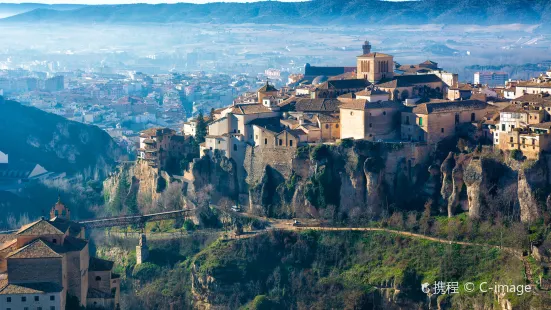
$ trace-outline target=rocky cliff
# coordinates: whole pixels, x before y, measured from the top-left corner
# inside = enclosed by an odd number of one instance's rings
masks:
[[[424,186],[423,182],[431,177],[428,171],[429,151],[427,146],[404,143],[391,144],[346,140],[337,145],[323,145],[290,149],[250,147],[247,151],[245,166],[248,178],[250,210],[263,215],[282,217],[302,216],[331,218],[354,215],[378,216],[383,208],[393,204],[402,204],[416,195],[407,195]]]
[[[490,218],[497,215],[513,214],[517,218],[524,222],[530,223],[540,219],[547,208],[546,203],[549,195],[551,180],[549,176],[550,168],[549,156],[544,155],[538,161],[518,161],[507,158],[508,154],[494,153],[478,154],[480,153],[460,154],[450,153],[441,165],[442,179],[441,195],[442,201],[448,207],[447,216],[452,216],[460,211],[468,211],[470,218]]]
[[[170,184],[175,182],[181,186],[179,182],[163,171],[159,171],[159,169],[150,167],[147,162],[139,160],[138,161],[124,163],[119,166],[117,171],[112,174],[104,181],[103,186],[104,195],[106,204],[109,208],[111,213],[116,213],[120,212],[133,213],[146,211],[151,209],[151,208],[159,198],[161,194]],[[125,206],[132,206],[135,210],[123,210]]]

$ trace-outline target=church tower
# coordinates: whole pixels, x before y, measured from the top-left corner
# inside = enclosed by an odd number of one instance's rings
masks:
[[[371,46],[369,42],[369,41],[366,40],[362,46],[363,51],[363,55],[369,54],[371,51]]]
[[[54,205],[50,211],[50,219],[52,219],[56,217],[68,220],[70,220],[70,209],[65,206],[61,201],[60,195],[59,197],[58,195],[58,200],[56,204]]]

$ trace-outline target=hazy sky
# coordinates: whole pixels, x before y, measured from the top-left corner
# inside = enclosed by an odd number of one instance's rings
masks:
[[[31,0],[27,1],[17,0],[0,0],[0,3],[26,3],[24,2],[33,3],[58,4],[118,4],[141,3],[149,3],[153,4],[164,3],[176,3],[180,2],[195,3],[202,4],[200,3],[219,2],[248,2],[269,1],[267,0],[202,0],[139,0]],[[290,2],[307,1],[309,0],[277,0],[283,2]]]

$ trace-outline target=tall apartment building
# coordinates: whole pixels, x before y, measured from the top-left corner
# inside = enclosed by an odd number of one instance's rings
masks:
[[[509,77],[507,73],[505,72],[476,72],[474,75],[474,84],[478,84],[487,85],[491,87],[500,86],[504,86],[506,82],[507,82]]]
[[[64,77],[62,76],[56,76],[45,80],[45,90],[50,92],[54,92],[63,90],[64,88]]]

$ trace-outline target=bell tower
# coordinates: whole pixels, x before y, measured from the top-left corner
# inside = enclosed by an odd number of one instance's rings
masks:
[[[371,51],[371,46],[369,42],[369,41],[366,40],[362,46],[363,51],[363,55],[369,54]]]
[[[54,205],[50,211],[50,218],[52,219],[56,217],[68,220],[70,220],[70,209],[65,206],[61,201],[60,195],[59,197],[58,195],[58,200],[56,204]]]

